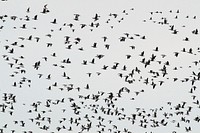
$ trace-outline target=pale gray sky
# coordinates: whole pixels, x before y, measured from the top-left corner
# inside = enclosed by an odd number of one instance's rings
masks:
[[[106,133],[111,132],[152,133],[182,133],[187,132],[198,133],[200,116],[199,91],[200,83],[198,79],[200,50],[199,23],[200,17],[199,6],[200,2],[196,0],[192,2],[188,0],[167,1],[163,0],[142,0],[138,1],[120,0],[87,0],[83,1],[79,0],[70,1],[62,0],[58,1],[48,0],[40,0],[34,1],[28,0],[0,1],[0,15],[2,18],[0,21],[0,68],[0,133],[21,132],[45,133],[88,132],[93,133],[97,132]],[[115,97],[112,100],[108,99],[111,91]],[[37,70],[33,66],[39,62],[41,62]],[[79,14],[78,21],[74,20],[75,14]],[[132,115],[135,114],[136,118],[132,124]],[[91,124],[91,128],[87,132],[87,124]],[[78,106],[74,112],[73,102]],[[32,104],[37,103],[36,111]],[[97,55],[104,55],[99,60]],[[67,43],[65,36],[70,37]],[[94,98],[95,94],[98,97],[96,102]],[[111,68],[117,64],[116,70]],[[63,60],[67,61],[71,63],[63,63]],[[125,38],[125,41],[120,41],[121,38]],[[32,19],[37,15],[37,20]],[[52,23],[55,18],[57,23]],[[10,17],[16,17],[15,21]],[[70,97],[75,100],[69,101]],[[49,12],[41,13],[44,10]],[[94,19],[97,13],[96,22]],[[151,62],[148,66],[148,59]],[[87,64],[83,65],[84,60]],[[116,110],[120,113],[115,114]],[[82,24],[86,26],[81,28]],[[110,101],[114,103],[109,105]],[[72,117],[72,123],[69,122]],[[107,36],[106,40],[102,39]],[[95,49],[94,43],[97,44]],[[48,47],[47,44],[53,45]],[[21,27],[25,24],[25,28]],[[70,24],[74,25],[70,28]],[[157,46],[159,50],[155,50]],[[178,54],[177,58],[174,54]],[[155,55],[155,59],[151,58]],[[107,67],[105,70],[101,68]],[[128,89],[120,89],[124,87]],[[77,88],[81,88],[79,92]],[[147,65],[145,69],[145,62]]]

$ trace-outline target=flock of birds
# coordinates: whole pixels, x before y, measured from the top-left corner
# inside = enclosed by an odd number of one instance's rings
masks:
[[[52,10],[45,4],[42,9],[35,14],[31,12],[35,9],[28,6],[24,16],[10,15],[6,14],[0,16],[0,31],[1,37],[0,44],[3,62],[1,64],[6,63],[10,72],[8,75],[10,85],[10,89],[4,88],[0,89],[1,98],[0,103],[0,133],[33,133],[36,131],[52,133],[63,132],[72,132],[85,133],[89,132],[108,133],[135,133],[135,127],[139,128],[143,133],[155,133],[157,128],[165,130],[169,125],[172,129],[171,133],[186,132],[193,132],[193,123],[200,123],[200,107],[198,91],[198,87],[200,79],[200,73],[199,68],[200,47],[191,47],[190,44],[170,53],[164,53],[159,45],[155,47],[148,46],[148,50],[142,48],[135,42],[148,43],[148,35],[130,32],[115,33],[115,29],[119,28],[129,18],[133,17],[137,9],[133,8],[128,9],[115,13],[110,13],[106,16],[96,13],[85,22],[81,20],[84,16],[80,14],[72,14],[67,21],[54,17],[53,19],[51,15]],[[167,12],[157,11],[152,11],[148,13],[149,17],[139,22],[144,25],[149,24],[154,25],[178,38],[181,43],[188,43],[199,37],[199,27],[191,29],[187,36],[182,37],[178,36],[187,29],[187,25],[180,25],[180,20],[199,22],[198,16],[184,16],[178,8]],[[159,90],[164,86],[173,87],[174,84],[181,84],[189,87],[186,91],[191,101],[185,101],[179,102],[169,101],[165,102],[165,105],[154,108],[135,107],[134,102],[146,92]],[[20,97],[14,92],[30,91],[29,95],[24,96],[26,98],[37,90],[42,92],[44,99],[40,100],[24,101],[20,101]],[[94,85],[102,80],[102,88],[111,80],[113,75],[118,80],[111,83],[114,88],[110,90],[106,88],[102,89]],[[182,63],[187,56],[190,59],[187,65],[181,66],[181,61]],[[20,118],[18,114],[20,109],[25,111]],[[102,35],[107,31],[111,31],[112,35]],[[7,32],[14,35],[10,38],[6,36]],[[118,53],[112,53],[113,49],[118,49]],[[116,85],[118,81],[122,81],[123,85]],[[187,70],[189,75],[181,76]],[[174,62],[179,62],[180,66],[175,65]],[[35,98],[41,99],[37,94]],[[94,38],[90,38],[93,34]]]

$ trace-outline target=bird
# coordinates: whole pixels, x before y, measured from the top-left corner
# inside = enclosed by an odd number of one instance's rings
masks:
[[[50,23],[55,24],[57,24],[57,20],[55,19]]]
[[[38,15],[35,15],[33,18],[33,20],[38,20]]]
[[[103,65],[103,68],[101,69],[105,70],[109,67],[107,65]]]
[[[74,20],[77,21],[79,20],[80,14],[73,14],[75,15]]]
[[[98,21],[100,17],[97,13],[96,13],[94,17],[93,16],[94,21]]]

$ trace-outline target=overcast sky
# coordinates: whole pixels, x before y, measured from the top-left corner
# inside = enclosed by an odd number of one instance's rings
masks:
[[[106,133],[110,132],[167,133],[181,133],[186,132],[197,133],[200,129],[199,122],[200,118],[199,89],[200,85],[198,77],[200,59],[200,39],[199,35],[200,25],[199,23],[200,17],[199,7],[200,3],[198,0],[191,1],[187,0],[130,0],[103,0],[99,1],[95,0],[61,0],[57,1],[49,0],[14,0],[0,1],[0,14],[1,18],[0,23],[0,98],[0,133],[21,132],[46,133],[87,132],[93,133],[98,132]],[[133,114],[137,114],[133,125],[131,118]],[[110,115],[117,110],[120,114]],[[81,108],[72,107],[73,103]],[[87,128],[87,124],[91,123],[91,128]],[[99,96],[95,101],[94,95]],[[110,100],[110,93],[114,95]],[[74,120],[70,124],[70,118]],[[98,58],[99,54],[103,57]],[[65,36],[69,37],[68,41]],[[72,97],[73,101],[69,101]]]

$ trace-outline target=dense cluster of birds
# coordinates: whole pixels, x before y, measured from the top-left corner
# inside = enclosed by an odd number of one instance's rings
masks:
[[[193,132],[193,123],[200,123],[200,115],[196,112],[200,112],[200,107],[198,89],[200,78],[199,63],[200,65],[200,47],[192,47],[190,44],[170,53],[164,53],[159,44],[154,47],[148,46],[147,50],[142,48],[136,43],[148,43],[148,36],[144,33],[136,33],[128,32],[116,33],[115,29],[122,28],[120,25],[125,23],[126,19],[133,17],[137,9],[133,8],[128,9],[114,13],[109,13],[105,16],[95,12],[93,16],[83,16],[77,13],[64,20],[51,16],[52,8],[51,10],[46,3],[38,13],[32,13],[33,9],[28,6],[24,16],[10,15],[4,14],[0,16],[0,30],[1,38],[0,43],[1,57],[7,65],[10,70],[8,84],[10,83],[10,89],[4,88],[0,89],[1,100],[0,100],[0,133],[16,133],[20,132],[27,133],[33,133],[37,131],[52,133],[63,132],[74,132],[85,133],[89,132],[108,133],[134,133],[136,127],[140,128],[143,133],[152,133],[159,129],[165,129],[169,126],[173,129],[171,133],[186,132]],[[183,19],[197,23],[200,19],[196,16],[184,16],[179,9],[165,12],[159,11],[154,11],[148,12],[149,17],[139,22],[144,25],[149,24],[154,25],[178,38],[180,43],[188,43],[199,37],[199,26],[192,29],[186,25],[180,25]],[[138,97],[151,90],[155,92],[164,86],[172,87],[172,85],[181,83],[190,88],[186,89],[191,101],[174,102],[169,100],[163,106],[152,108],[135,107],[133,102],[136,102]],[[15,92],[20,91],[29,90],[31,94],[38,89],[34,88],[39,88],[38,90],[44,92],[42,100],[22,101]],[[106,82],[101,83],[103,87],[113,76],[123,82],[123,86],[114,85],[119,81],[112,82],[114,88],[110,90],[107,88],[103,89],[94,85],[105,77]],[[183,66],[180,64],[188,58],[189,62]],[[87,22],[80,20],[85,17],[90,17]],[[18,116],[20,109],[26,112]],[[112,53],[113,50],[119,49],[117,53]],[[111,30],[111,35],[104,33]],[[184,71],[188,71],[187,75],[183,76]],[[4,116],[12,122],[5,119],[1,119]],[[8,32],[14,36],[7,36]],[[185,34],[185,29],[190,31]],[[175,62],[180,62],[178,67]],[[35,95],[36,99],[42,99]],[[50,94],[52,97],[44,96]],[[30,97],[26,95],[23,97]]]

